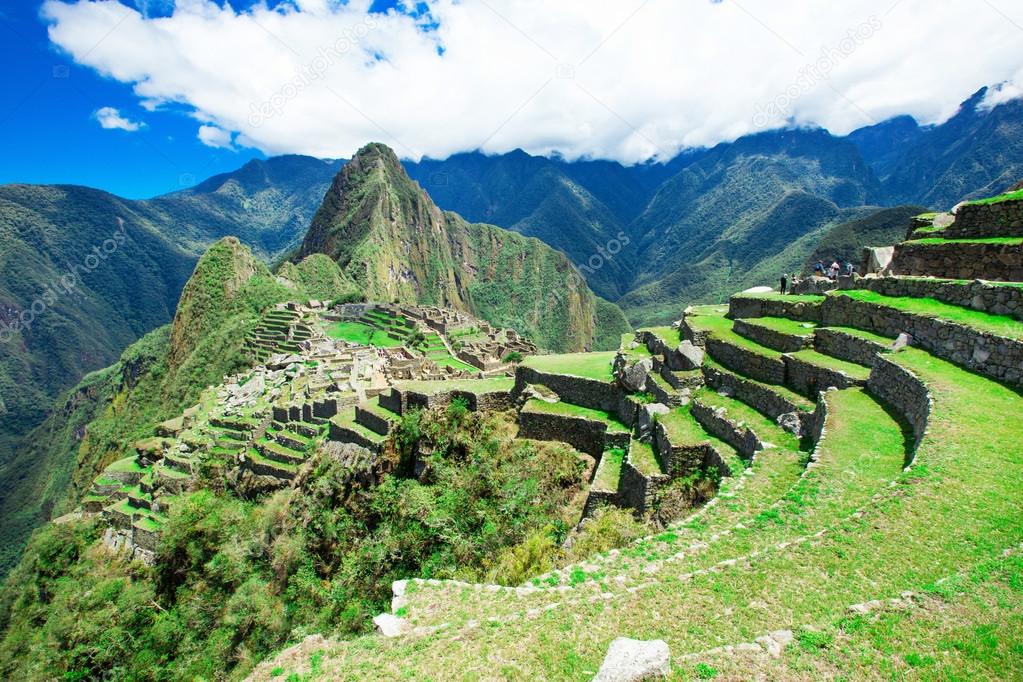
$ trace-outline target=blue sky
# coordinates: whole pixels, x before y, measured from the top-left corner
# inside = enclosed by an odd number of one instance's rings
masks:
[[[48,40],[46,27],[39,15],[39,3],[16,0],[0,7],[0,61],[3,65],[0,92],[0,183],[59,183],[91,185],[130,198],[145,198],[186,187],[214,174],[239,167],[249,159],[264,156],[255,149],[226,150],[207,147],[196,138],[197,122],[183,113],[171,111],[148,112],[141,109],[130,86],[100,76],[90,68],[81,67]],[[107,105],[119,109],[123,115],[146,123],[138,132],[101,128],[94,113]]]
[[[857,3],[807,3],[803,0],[621,0],[617,2],[480,0],[291,0],[256,4],[245,0],[120,0],[122,4],[69,0],[49,5],[43,20],[40,0],[6,0],[0,9],[0,182],[81,183],[136,199],[176,190],[269,154],[301,153],[330,158],[346,157],[370,140],[386,142],[405,158],[442,157],[461,151],[559,153],[565,158],[607,158],[627,163],[668,159],[687,147],[707,146],[782,125],[819,125],[840,134],[905,113],[925,123],[941,123],[980,86],[1001,84],[1000,101],[1023,95],[1023,4],[1009,0],[945,0],[937,7],[925,0],[863,0]]]

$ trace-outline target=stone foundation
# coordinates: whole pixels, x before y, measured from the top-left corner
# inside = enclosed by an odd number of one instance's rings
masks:
[[[1023,247],[1018,245],[977,243],[922,244],[906,242],[895,246],[895,254],[890,269],[890,274],[906,276],[929,276],[952,279],[983,279],[999,281],[1023,281]]]
[[[1023,236],[1023,200],[1010,200],[987,204],[963,204],[956,209],[954,222],[944,229],[946,236],[952,238],[967,238]]]
[[[771,384],[781,384],[785,383],[786,371],[785,362],[779,357],[771,358],[735,345],[712,338],[708,338],[706,342],[706,349],[715,360],[727,368],[761,382]]]
[[[796,352],[812,346],[813,340],[813,329],[807,329],[804,335],[788,334],[756,324],[755,317],[753,321],[741,319],[736,319],[733,324],[733,329],[736,333],[761,345],[782,352]]]
[[[792,300],[763,298],[738,294],[731,297],[729,301],[729,310],[728,317],[733,320],[738,319],[764,317],[782,317],[804,322],[821,322],[821,302],[811,302]]]
[[[820,352],[840,359],[870,367],[878,354],[887,350],[887,346],[850,334],[838,330],[826,328],[818,328],[815,332],[815,348]]]

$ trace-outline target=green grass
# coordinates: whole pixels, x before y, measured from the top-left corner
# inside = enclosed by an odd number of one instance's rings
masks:
[[[674,445],[697,444],[708,440],[709,436],[690,413],[690,409],[688,405],[671,410],[668,414],[658,415],[658,422],[663,428],[670,442]]]
[[[733,297],[742,298],[748,298],[783,301],[813,303],[819,303],[824,300],[824,296],[820,295],[805,294],[801,295],[773,293],[738,293]]]
[[[620,449],[611,449],[603,453],[600,464],[597,469],[591,487],[592,490],[602,490],[613,491],[617,490],[620,477],[621,469],[625,454],[624,450]]]
[[[458,370],[462,370],[474,373],[479,372],[479,369],[462,361],[452,357],[449,354],[445,357],[431,358],[439,367],[450,367]]]
[[[988,205],[1013,200],[1023,200],[1023,190],[1018,190],[1006,193],[999,195],[966,202],[967,204],[974,205]]]
[[[762,327],[783,334],[795,336],[812,336],[813,332],[817,325],[811,322],[800,322],[786,318],[770,317],[762,317],[743,320],[746,324]]]
[[[131,456],[115,461],[106,468],[107,471],[116,472],[135,472],[142,473],[148,470],[147,468],[141,466],[138,462],[135,456]]]
[[[514,379],[502,377],[482,379],[465,379],[426,381],[405,381],[396,383],[395,387],[401,390],[407,390],[428,395],[434,395],[456,390],[478,394],[498,392],[509,392],[514,386]]]
[[[837,292],[831,295],[846,296],[854,300],[881,305],[912,314],[936,318],[965,325],[978,330],[1013,339],[1023,339],[1023,324],[1011,317],[1003,315],[996,315],[949,304],[931,298],[897,297],[889,297],[867,290]]]
[[[401,346],[401,341],[390,338],[383,330],[358,322],[338,322],[327,327],[325,332],[330,338],[342,340],[361,345],[381,347],[385,348]]]
[[[630,444],[629,457],[630,464],[640,473],[646,476],[654,476],[662,473],[662,469],[655,452],[651,445],[634,439]]]
[[[576,353],[553,355],[543,355],[529,356],[523,360],[522,365],[544,373],[565,375],[608,382],[612,380],[612,369],[611,365],[616,352],[598,352],[596,353]]]
[[[626,433],[630,430],[615,418],[606,412],[576,405],[562,401],[551,403],[542,400],[534,399],[527,402],[523,409],[531,412],[573,417],[579,417],[606,423],[608,432],[615,433]]]
[[[679,330],[670,326],[659,326],[655,327],[647,327],[637,330],[641,332],[645,331],[649,332],[662,341],[671,349],[675,348],[681,341]]]
[[[685,322],[695,331],[707,331],[713,338],[775,360],[781,358],[782,353],[766,347],[739,335],[732,329],[733,321],[723,316],[726,312],[719,308],[712,310],[701,308],[698,312],[686,315]]]
[[[721,395],[710,389],[704,389],[697,391],[694,395],[694,399],[713,408],[725,407],[727,418],[735,422],[744,423],[755,432],[761,440],[780,447],[795,450],[799,449],[799,439],[794,435],[780,428],[774,420],[762,414],[750,406],[738,400]]]
[[[788,354],[793,357],[806,362],[812,365],[842,372],[854,379],[862,381],[866,381],[869,377],[870,373],[870,369],[864,366],[829,356],[813,350],[808,349]]]
[[[830,326],[826,328],[839,332],[864,340],[873,342],[885,346],[889,346],[893,343],[894,339],[877,334],[876,333],[856,328],[846,327]]]
[[[928,237],[926,238],[916,239],[905,242],[906,244],[921,245],[969,244],[990,244],[1013,245],[1023,245],[1023,237],[989,237],[967,238],[950,238]]]

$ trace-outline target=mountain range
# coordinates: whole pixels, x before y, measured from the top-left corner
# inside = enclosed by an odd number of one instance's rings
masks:
[[[372,297],[453,305],[534,336],[543,345],[556,350],[604,346],[628,322],[635,326],[672,321],[686,303],[716,301],[735,289],[774,282],[781,272],[799,272],[814,257],[856,260],[864,243],[891,243],[904,233],[906,218],[926,208],[947,209],[960,200],[997,193],[1023,178],[1023,100],[987,107],[982,89],[941,126],[922,126],[909,117],[897,117],[839,137],[820,129],[771,130],[706,149],[689,150],[669,162],[624,166],[615,162],[536,157],[519,150],[492,157],[476,152],[399,164],[383,148],[371,147],[360,164],[292,155],[250,161],[236,171],[211,177],[192,188],[137,202],[83,186],[0,186],[0,488],[4,525],[0,537],[15,553],[28,531],[58,507],[65,485],[32,474],[47,442],[60,458],[76,457],[92,420],[132,386],[138,366],[162,367],[170,338],[147,337],[122,357],[129,345],[171,321],[184,286],[203,251],[232,235],[262,264],[285,263],[278,273],[295,279],[305,256],[326,253],[338,266],[328,274]],[[120,390],[96,388],[113,380],[110,367],[116,367]],[[553,306],[527,300],[557,291]],[[61,285],[68,273],[78,274],[73,287]],[[586,281],[577,283],[570,261]]]

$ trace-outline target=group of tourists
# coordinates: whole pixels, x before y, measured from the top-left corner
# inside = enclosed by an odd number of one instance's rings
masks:
[[[840,275],[851,276],[855,273],[855,267],[852,262],[848,261],[841,263],[836,259],[829,266],[825,266],[824,261],[818,260],[813,269],[814,276],[819,277],[825,277],[832,280],[836,280]],[[790,277],[787,272],[780,277],[780,293],[786,294],[790,283]],[[797,278],[791,278],[792,285],[796,283]]]

